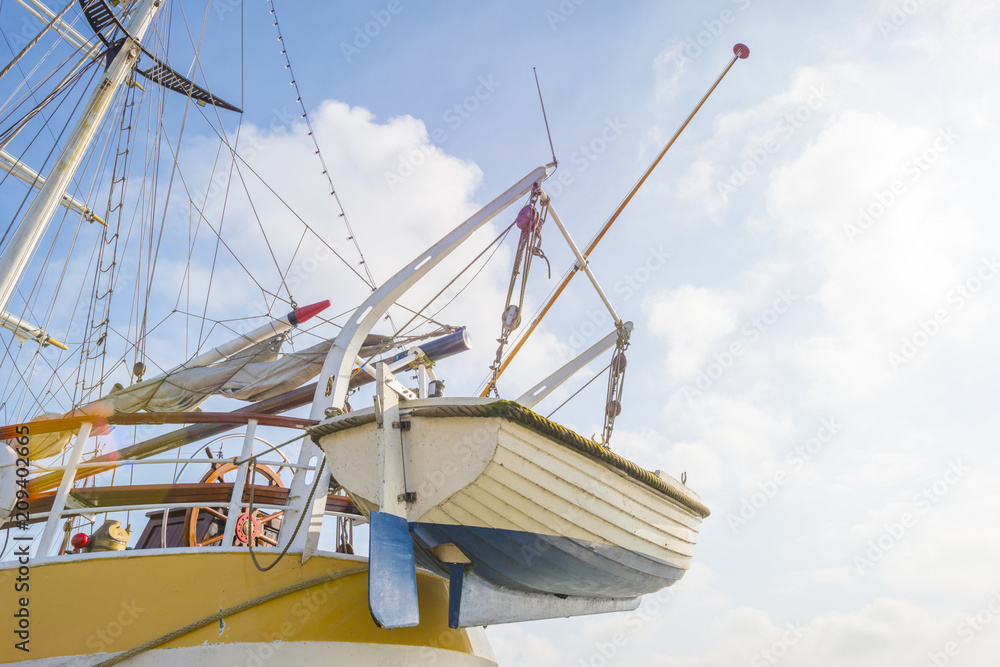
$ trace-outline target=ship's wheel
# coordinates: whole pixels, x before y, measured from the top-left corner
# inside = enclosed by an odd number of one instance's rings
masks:
[[[221,546],[228,517],[228,507],[196,507],[187,510],[184,530],[186,546]],[[252,518],[249,514],[248,508],[243,508],[237,520],[235,535],[232,546],[246,546],[252,542],[253,547],[276,546],[283,511],[279,510],[272,513],[255,508]],[[200,483],[235,483],[237,467],[230,461],[217,463],[202,479]],[[257,486],[284,487],[277,472],[265,465],[257,465],[255,477],[251,482]],[[247,476],[253,473],[252,467]]]

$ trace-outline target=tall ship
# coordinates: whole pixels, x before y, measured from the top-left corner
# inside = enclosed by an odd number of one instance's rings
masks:
[[[559,162],[525,167],[523,177],[378,283],[356,238],[327,165],[275,6],[266,2],[297,121],[326,187],[323,220],[298,209],[253,166],[254,144],[240,137],[244,98],[237,86],[207,84],[211,67],[195,24],[208,8],[175,0],[77,0],[55,9],[38,0],[17,0],[37,21],[0,75],[0,192],[8,222],[0,249],[0,324],[3,343],[0,466],[0,615],[7,624],[0,662],[35,665],[405,665],[496,666],[484,625],[627,611],[681,578],[690,565],[701,522],[710,512],[683,477],[647,469],[615,452],[612,437],[626,377],[633,325],[619,316],[590,267],[589,256],[694,114],[748,48],[740,44],[711,89],[588,244],[579,245],[545,189]],[[573,278],[588,282],[607,315],[605,336],[516,396],[501,396],[499,378]],[[513,257],[506,299],[496,304],[496,327],[481,331],[443,322],[447,303],[466,290],[504,243]],[[534,409],[593,363],[603,365],[602,433],[586,437]],[[562,244],[574,259],[536,312],[526,311],[528,276],[541,272],[543,227],[547,244]],[[301,305],[296,300],[320,262],[338,263],[344,282],[323,281],[329,294]],[[499,343],[493,366],[473,369],[457,363],[474,338]],[[451,396],[447,371],[487,375],[476,396]],[[460,268],[444,278],[431,271],[441,265]]]

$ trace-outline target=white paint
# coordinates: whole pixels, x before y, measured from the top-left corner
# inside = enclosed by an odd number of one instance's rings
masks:
[[[412,664],[432,664],[438,667],[497,667],[491,652],[480,655],[469,655],[439,648],[413,646],[340,642],[272,642],[263,643],[211,644],[193,647],[150,650],[127,661],[131,667],[155,667],[183,665],[187,667],[218,667],[222,665],[245,665],[252,655],[262,664],[281,665],[367,667],[393,667]],[[103,653],[91,656],[72,656],[25,661],[18,663],[35,667],[91,667],[117,654]],[[477,644],[482,648],[485,639]]]
[[[417,492],[417,500],[406,508],[407,520],[533,532],[541,535],[562,536],[616,546],[655,557],[685,569],[690,565],[701,518],[676,501],[640,483],[615,468],[573,450],[519,424],[496,418],[462,417],[423,417],[410,415],[410,429],[402,432],[408,489]],[[376,425],[370,423],[325,436],[319,440],[335,478],[343,481],[362,512],[379,508],[381,489],[377,466]],[[482,405],[493,400],[478,398],[447,398],[401,402],[400,414],[421,406],[444,405]],[[673,484],[678,492],[698,501],[697,495],[682,485]],[[350,417],[358,417],[367,411],[354,411]]]

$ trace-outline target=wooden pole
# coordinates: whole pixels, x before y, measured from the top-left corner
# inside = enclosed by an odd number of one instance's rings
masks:
[[[734,56],[712,85],[650,165],[587,246],[583,254],[586,259],[593,251],[680,135],[717,87],[738,59],[746,59],[749,55],[749,50],[744,44],[736,44],[734,48]],[[574,265],[564,276],[539,313],[532,321],[502,363],[497,374],[498,379],[565,289],[575,275],[582,267]],[[488,386],[481,394],[484,398],[490,390]]]

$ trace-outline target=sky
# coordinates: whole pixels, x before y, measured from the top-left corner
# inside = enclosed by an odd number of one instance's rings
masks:
[[[610,447],[646,468],[681,475],[714,512],[703,524],[692,568],[677,585],[645,600],[636,612],[490,627],[487,632],[501,665],[799,666],[993,665],[1000,647],[1000,538],[985,520],[1000,505],[995,378],[1000,368],[994,342],[1000,319],[1000,249],[994,189],[985,182],[996,156],[1000,4],[964,0],[837,1],[819,4],[741,0],[693,3],[574,0],[498,3],[389,1],[275,6],[284,42],[278,43],[266,4],[217,0],[186,15],[207,34],[197,79],[244,108],[237,144],[248,165],[337,248],[356,262],[303,123],[279,44],[284,45],[322,153],[369,269],[380,282],[473,212],[551,156],[531,68],[537,68],[559,167],[545,189],[580,245],[589,240],[730,60],[735,42],[748,44],[751,57],[737,62],[590,259],[620,316],[635,323],[623,402]],[[210,194],[218,139],[193,124],[179,154],[186,180],[211,211],[227,215],[226,243],[274,283],[264,233],[279,264],[292,263],[298,304],[330,297],[338,314],[360,303],[367,289],[319,243],[296,250],[300,229],[277,197],[255,195],[254,206]],[[596,295],[579,277],[499,385],[512,398],[612,329]],[[474,284],[438,319],[469,326],[476,348],[437,369],[452,396],[476,392],[492,358],[514,250],[510,238]],[[221,289],[189,299],[218,319],[284,311],[229,263],[214,276]],[[543,247],[553,266],[533,265],[527,302],[532,311],[572,260],[556,229],[545,228]],[[601,431],[602,380],[555,414],[558,421],[587,436]],[[165,255],[161,269],[165,309],[208,278],[205,264],[189,270],[181,254]],[[205,340],[204,330],[185,338],[160,331],[147,344],[167,365]],[[440,277],[463,267],[513,216],[513,209],[438,271]],[[608,362],[599,360],[537,409],[547,415]],[[430,300],[445,282],[441,277],[406,298],[412,308]],[[5,32],[22,25],[19,13],[3,6]],[[235,133],[237,121],[221,115],[215,124]],[[188,62],[179,38],[173,65]],[[222,177],[217,190],[245,182]],[[246,43],[230,37],[243,24]]]

